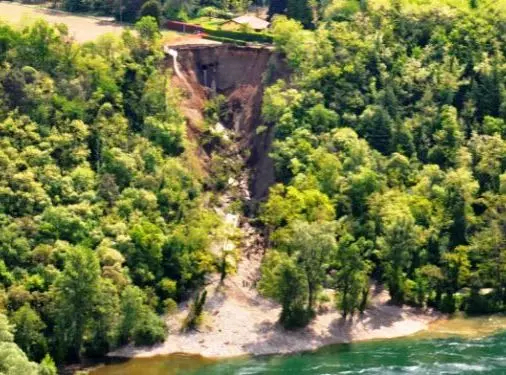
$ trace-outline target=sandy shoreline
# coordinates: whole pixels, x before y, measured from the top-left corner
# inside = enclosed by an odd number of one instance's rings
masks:
[[[151,347],[139,347],[127,346],[110,353],[111,357],[144,358],[179,353],[192,354],[212,358],[224,358],[242,356],[253,356],[275,354],[285,354],[315,350],[328,345],[378,339],[385,339],[406,336],[428,329],[430,324],[443,316],[433,311],[387,305],[388,295],[383,291],[373,295],[371,306],[363,315],[344,321],[339,313],[333,309],[319,314],[307,328],[295,331],[286,331],[276,323],[280,312],[278,305],[259,296],[251,289],[251,295],[240,295],[232,281],[228,281],[223,290],[211,290],[207,307],[206,325],[198,331],[182,333],[174,329],[164,343]],[[185,305],[178,314],[168,321],[170,327],[179,327],[182,319],[186,316],[187,310]]]

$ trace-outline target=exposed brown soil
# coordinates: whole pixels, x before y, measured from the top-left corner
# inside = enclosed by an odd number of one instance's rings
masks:
[[[269,187],[274,181],[274,171],[272,162],[268,155],[272,140],[272,128],[258,135],[256,129],[264,124],[261,115],[262,102],[265,85],[280,77],[287,75],[288,70],[279,57],[270,47],[243,47],[223,44],[218,46],[198,45],[170,46],[178,51],[178,62],[180,70],[186,82],[182,82],[182,78],[176,77],[174,83],[189,92],[190,97],[182,102],[182,109],[188,119],[189,129],[189,136],[193,138],[199,136],[199,123],[203,120],[201,114],[205,100],[216,94],[224,95],[226,99],[226,115],[223,122],[226,127],[233,130],[238,137],[241,150],[248,150],[247,165],[251,172],[250,184],[249,188],[251,192],[253,205],[258,201],[266,197]],[[271,71],[277,72],[266,78],[266,72]],[[277,69],[268,69],[274,65]]]

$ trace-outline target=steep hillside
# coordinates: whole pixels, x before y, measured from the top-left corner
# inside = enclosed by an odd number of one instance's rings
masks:
[[[187,94],[181,108],[188,120],[191,133],[199,133],[203,119],[202,114],[206,101],[217,95],[223,95],[225,99],[224,114],[220,120],[226,128],[231,129],[237,137],[241,151],[247,150],[246,163],[251,172],[249,188],[254,202],[263,199],[267,194],[268,188],[274,181],[274,172],[272,160],[268,157],[273,137],[272,126],[261,132],[264,123],[261,116],[261,110],[264,88],[275,80],[288,74],[288,70],[281,58],[269,47],[243,47],[231,45],[195,45],[191,46],[176,46],[172,48],[178,52],[178,67],[182,76],[175,75],[174,80]],[[169,56],[169,64],[173,63]]]

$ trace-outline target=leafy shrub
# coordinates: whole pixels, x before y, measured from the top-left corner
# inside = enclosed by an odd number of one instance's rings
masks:
[[[162,14],[162,7],[159,1],[157,0],[148,0],[141,8],[139,14],[139,18],[150,16],[154,18],[158,23],[159,25]]]
[[[181,125],[161,121],[153,117],[149,117],[145,119],[144,130],[145,135],[153,142],[161,146],[164,151],[167,155],[175,156],[179,155],[184,151],[183,140],[183,130]]]
[[[273,42],[273,38],[270,34],[256,33],[250,33],[222,30],[213,29],[207,28],[203,28],[204,32],[209,35],[216,37],[227,38],[234,40],[248,42],[269,43],[269,44]]]
[[[176,301],[171,298],[168,298],[163,301],[163,305],[164,311],[166,314],[171,314],[177,311],[178,306]]]
[[[153,345],[164,340],[166,336],[166,331],[164,322],[152,311],[148,310],[141,318],[137,323],[133,331],[133,340],[136,345]]]

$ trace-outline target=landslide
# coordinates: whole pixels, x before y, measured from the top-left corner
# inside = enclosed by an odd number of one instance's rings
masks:
[[[182,110],[187,119],[190,138],[196,139],[200,136],[204,119],[203,112],[206,101],[216,95],[223,95],[225,99],[225,114],[221,120],[222,124],[233,132],[239,143],[237,148],[248,151],[245,163],[249,171],[248,184],[252,207],[256,207],[257,203],[266,197],[270,186],[274,183],[274,167],[269,155],[273,138],[273,127],[263,122],[261,114],[262,101],[265,87],[277,80],[288,76],[288,70],[280,56],[269,47],[247,47],[223,44],[221,45],[192,45],[171,47],[178,53],[176,72],[173,79],[176,86],[180,87],[186,96],[182,103]],[[168,65],[173,63],[172,57],[168,56]],[[266,131],[256,131],[261,125]],[[202,159],[207,157],[201,152]]]

